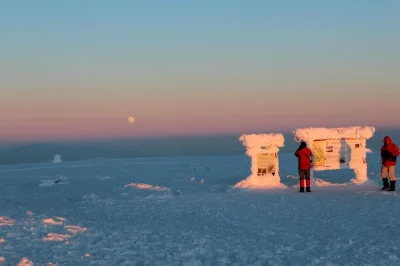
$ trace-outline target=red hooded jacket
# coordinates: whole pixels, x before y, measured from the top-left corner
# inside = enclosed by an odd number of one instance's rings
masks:
[[[382,146],[381,151],[382,165],[387,167],[396,165],[397,158],[400,154],[398,146],[393,143],[391,138],[388,136],[387,135],[384,139],[385,144]]]
[[[299,170],[310,170],[311,168],[311,160],[312,152],[309,148],[305,147],[297,150],[294,155],[299,158],[298,161],[298,166]]]

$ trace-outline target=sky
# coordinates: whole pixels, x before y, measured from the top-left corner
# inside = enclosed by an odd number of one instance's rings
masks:
[[[0,2],[0,141],[108,138],[134,136],[158,136],[266,132],[278,132],[302,127],[317,126],[331,127],[359,125],[393,128],[400,127],[400,77],[400,33],[400,1],[345,0],[327,1],[292,0],[274,1],[223,1],[150,1],[77,1],[21,1],[10,0]],[[136,117],[135,124],[127,123],[130,116]]]

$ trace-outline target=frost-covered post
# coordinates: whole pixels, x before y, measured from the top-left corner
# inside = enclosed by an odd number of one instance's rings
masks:
[[[54,155],[53,163],[61,163],[62,162],[61,155],[57,154],[58,155]]]
[[[269,188],[286,187],[281,182],[279,174],[279,160],[278,156],[279,148],[284,146],[284,138],[282,134],[276,133],[271,134],[244,134],[239,139],[246,148],[246,153],[251,159],[251,175],[244,180],[236,184],[234,188]]]
[[[356,184],[361,184],[367,181],[367,171],[366,152],[367,154],[366,140],[370,138],[375,134],[375,127],[347,127],[345,128],[307,128],[297,129],[293,132],[295,140],[298,142],[302,141],[306,142],[308,147],[312,150],[314,156],[313,167],[311,173],[311,177],[313,177],[313,171],[335,170],[342,169],[353,169],[355,173],[355,178],[351,181]]]

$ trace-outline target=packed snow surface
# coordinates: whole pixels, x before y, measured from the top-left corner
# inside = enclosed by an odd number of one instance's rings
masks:
[[[267,190],[234,189],[233,186],[250,174],[250,158],[246,156],[183,157],[146,159],[102,160],[40,164],[0,166],[1,185],[0,190],[0,265],[386,265],[400,265],[399,211],[400,201],[400,192],[380,192],[379,154],[373,153],[368,154],[369,182],[360,186],[350,183],[355,172],[348,170],[317,172],[315,185],[310,193],[298,193],[297,161],[295,157],[291,154],[280,154],[281,180],[287,187]]]

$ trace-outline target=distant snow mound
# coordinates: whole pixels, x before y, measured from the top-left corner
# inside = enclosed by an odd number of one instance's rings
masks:
[[[371,127],[363,126],[364,127],[356,126],[353,127],[339,128],[303,128],[294,130],[293,133],[296,141],[299,141],[297,142],[313,139],[313,140],[334,139],[350,138],[369,139],[374,135],[375,131],[375,127]]]
[[[42,241],[51,241],[60,242],[64,241],[72,236],[68,234],[51,233],[48,233],[46,236],[42,237]]]
[[[56,185],[64,184],[68,184],[68,178],[64,176],[59,176],[57,179],[53,180],[41,180],[41,184],[39,184],[39,187],[48,187]]]
[[[170,189],[166,187],[154,186],[148,184],[140,183],[131,183],[124,186],[127,187],[131,187],[143,190],[161,191],[170,191]]]
[[[54,156],[53,163],[57,164],[55,163],[61,163],[62,162],[61,155],[57,155],[59,154],[55,155]]]
[[[87,231],[87,228],[82,227],[74,225],[67,225],[69,226],[65,226],[65,229],[72,234],[75,235],[79,233],[83,233]]]
[[[33,262],[28,259],[29,258],[24,257],[24,259],[23,257],[17,265],[18,266],[33,266],[34,264]]]
[[[113,179],[113,177],[107,176],[103,176],[98,178],[100,179],[98,180],[108,180]]]
[[[333,183],[317,178],[315,178],[315,186],[320,187],[326,187],[337,186],[344,187],[349,185],[345,183],[343,184],[344,183],[339,183],[337,184]]]
[[[52,218],[47,218],[42,220],[43,225],[44,224],[51,225],[62,225],[64,223],[66,219],[62,217],[55,217],[54,219]]]
[[[11,217],[4,216],[0,216],[0,227],[5,226],[11,226],[15,225],[15,220],[10,218]]]

